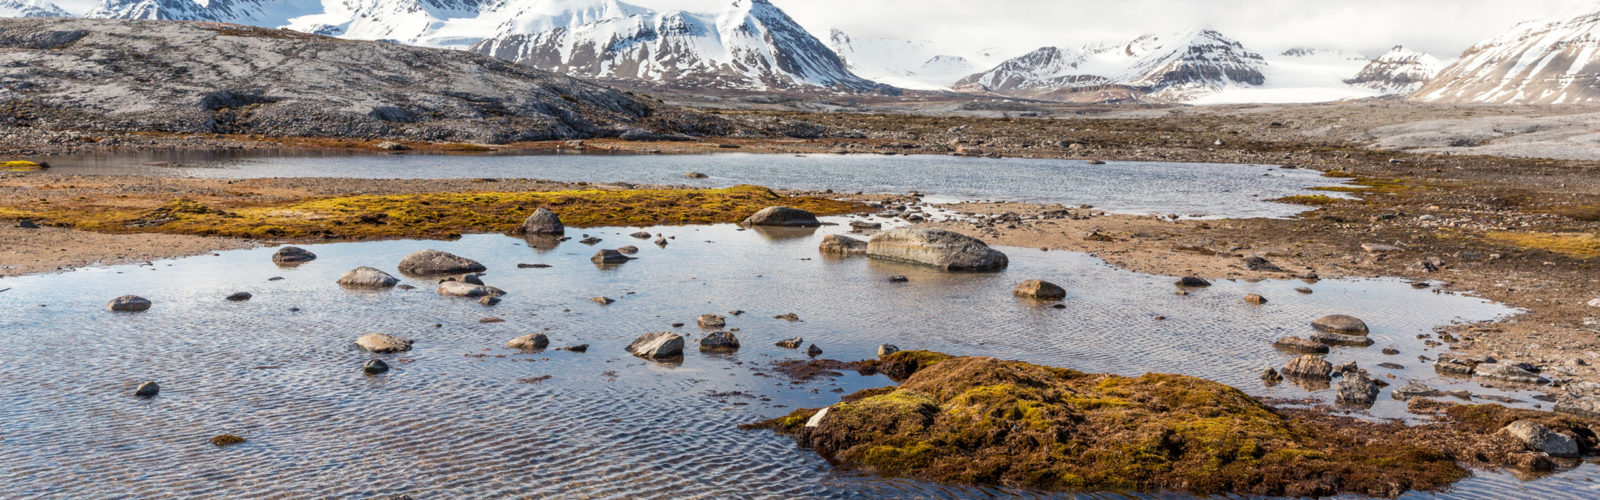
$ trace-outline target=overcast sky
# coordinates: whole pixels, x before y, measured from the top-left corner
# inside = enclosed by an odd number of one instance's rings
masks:
[[[986,48],[998,48],[1002,54],[1018,55],[1045,45],[1077,46],[1089,43],[1126,41],[1142,33],[1176,31],[1191,27],[1210,26],[1264,54],[1300,46],[1354,50],[1373,57],[1398,43],[1449,59],[1480,40],[1498,34],[1520,21],[1569,17],[1600,10],[1600,0],[771,0],[814,33],[824,38],[832,27],[859,37],[894,37],[933,42],[942,51],[962,56]],[[717,11],[733,0],[621,0],[661,10]],[[97,4],[99,0],[55,0],[61,7],[83,13]]]

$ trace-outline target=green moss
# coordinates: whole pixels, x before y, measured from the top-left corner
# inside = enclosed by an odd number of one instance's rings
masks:
[[[1331,205],[1345,200],[1324,195],[1294,195],[1271,200],[1275,202],[1317,206]]]
[[[1600,234],[1588,233],[1551,233],[1529,232],[1491,232],[1484,235],[1488,240],[1524,249],[1538,250],[1564,254],[1584,258],[1600,257]]]

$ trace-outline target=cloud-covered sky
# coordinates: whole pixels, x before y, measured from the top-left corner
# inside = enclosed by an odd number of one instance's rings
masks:
[[[1520,21],[1571,17],[1600,10],[1600,0],[771,0],[821,38],[836,27],[858,38],[889,37],[928,41],[946,53],[961,55],[993,47],[1003,54],[1018,55],[1045,45],[1076,46],[1091,43],[1126,41],[1144,33],[1177,31],[1192,27],[1210,26],[1262,53],[1275,53],[1294,46],[1354,50],[1373,57],[1397,43],[1452,59],[1474,43],[1499,33]],[[621,0],[660,10],[717,11],[733,0]],[[100,0],[55,0],[63,8],[84,13]]]

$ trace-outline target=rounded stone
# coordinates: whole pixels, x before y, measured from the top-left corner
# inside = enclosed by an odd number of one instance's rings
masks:
[[[816,227],[821,225],[814,214],[805,210],[779,206],[765,208],[745,219],[742,224],[746,226],[774,226],[797,227]]]
[[[156,382],[148,381],[140,384],[136,389],[134,393],[135,396],[141,398],[149,398],[157,396],[160,390],[159,386]]]
[[[1312,322],[1312,327],[1320,331],[1348,335],[1367,335],[1369,332],[1368,326],[1360,319],[1346,315],[1328,315],[1317,319]]]
[[[895,353],[900,351],[900,348],[892,344],[880,344],[877,351],[877,356],[881,359]]]
[[[362,371],[367,374],[372,375],[380,374],[386,372],[390,369],[389,365],[383,361],[378,359],[373,359],[366,362],[362,367]]]
[[[116,312],[140,312],[148,310],[152,307],[152,302],[142,297],[131,295],[115,298],[107,304],[107,309]]]
[[[416,276],[456,275],[483,272],[487,268],[476,261],[445,252],[434,250],[423,250],[409,255],[400,262],[398,269],[403,273]]]
[[[363,266],[344,273],[338,280],[338,284],[347,288],[388,288],[393,287],[399,283],[398,279],[386,273],[375,268]]]
[[[733,333],[725,331],[717,331],[701,339],[700,346],[700,351],[723,352],[728,352],[737,351],[740,347],[740,342]]]
[[[1057,285],[1046,281],[1038,280],[1028,280],[1021,283],[1014,289],[1013,294],[1017,296],[1042,300],[1063,300],[1066,296],[1066,291],[1061,287]]]
[[[302,248],[291,246],[281,248],[274,253],[272,259],[275,264],[282,265],[294,265],[312,261],[318,257],[315,254]]]
[[[518,233],[528,235],[563,235],[565,228],[558,215],[547,209],[541,207],[528,217],[519,228]]]
[[[405,352],[410,350],[413,342],[412,340],[402,339],[390,335],[373,333],[359,337],[355,343],[360,347],[368,351],[376,353],[396,353]]]
[[[507,346],[511,348],[525,350],[539,350],[546,349],[550,343],[548,337],[544,334],[540,333],[536,333],[518,337],[508,342]]]

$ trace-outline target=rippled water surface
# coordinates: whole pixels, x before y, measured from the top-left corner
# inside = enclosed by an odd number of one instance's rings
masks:
[[[1332,390],[1261,385],[1257,371],[1292,357],[1269,347],[1277,336],[1309,334],[1309,320],[1331,312],[1357,314],[1372,326],[1376,347],[1335,349],[1331,361],[1355,360],[1396,387],[1412,377],[1442,387],[1531,399],[1436,376],[1417,356],[1436,356],[1415,337],[1452,321],[1482,321],[1514,312],[1481,299],[1418,290],[1398,280],[1224,282],[1177,297],[1171,279],[1115,269],[1088,255],[1008,248],[1013,267],[997,275],[947,274],[895,263],[820,258],[815,250],[821,235],[841,228],[794,232],[740,231],[730,226],[651,228],[674,239],[665,249],[625,236],[632,228],[595,229],[603,248],[638,245],[639,259],[609,270],[588,262],[595,248],[571,242],[540,250],[517,238],[484,234],[450,242],[394,241],[310,246],[320,259],[296,268],[275,267],[271,248],[0,281],[0,382],[0,497],[228,496],[268,497],[412,495],[421,498],[525,496],[618,497],[976,497],[1032,493],[967,488],[841,473],[783,436],[736,430],[736,425],[835,402],[845,392],[890,384],[886,378],[855,375],[797,384],[769,375],[772,361],[804,357],[772,343],[799,335],[824,350],[823,357],[846,360],[872,357],[878,344],[1018,359],[1084,370],[1134,375],[1149,371],[1186,373],[1234,384],[1256,395],[1332,399]],[[429,247],[478,259],[491,269],[484,281],[510,292],[495,308],[437,295],[428,281],[406,278],[415,291],[351,292],[333,284],[339,273],[364,264],[394,272],[402,256]],[[698,341],[696,315],[746,310],[728,320],[745,346],[735,355],[704,355],[690,348],[681,364],[665,365],[627,356],[623,347],[641,333],[672,330]],[[1582,497],[1593,492],[1594,466],[1527,483],[1502,474],[1480,474],[1447,494],[1463,498]],[[1010,296],[1014,284],[1032,277],[1060,283],[1071,293],[1060,310]],[[409,354],[376,356],[358,351],[351,341],[373,331],[417,340]],[[507,339],[545,331],[555,347],[587,342],[590,352],[519,353],[502,347]],[[105,312],[106,300],[131,292],[154,300],[154,309],[133,315]],[[1368,416],[1400,416],[1404,408],[1386,390]],[[373,378],[358,369],[372,357],[387,359],[395,370]],[[130,393],[144,379],[161,383],[161,396],[141,401]],[[223,432],[245,436],[250,442],[221,450],[206,440]],[[1264,307],[1245,304],[1241,296],[1254,291],[1271,299]],[[222,298],[240,290],[256,295],[249,302],[229,303]],[[595,295],[615,298],[609,307],[589,301]],[[518,269],[518,263],[549,264],[549,269]],[[1386,344],[1400,348],[1398,357],[1379,353]],[[888,283],[889,275],[908,275],[909,283]],[[772,318],[792,311],[800,323]],[[1310,285],[1312,296],[1292,291]]]
[[[741,184],[797,189],[901,193],[916,190],[930,195],[929,201],[994,200],[1088,205],[1118,213],[1155,213],[1205,217],[1283,217],[1300,213],[1308,207],[1265,201],[1302,193],[1305,188],[1335,184],[1315,171],[1263,165],[1135,162],[1110,162],[1100,166],[1077,160],[960,158],[947,156],[811,155],[760,155],[746,154],[617,156],[613,155],[455,156],[310,153],[279,155],[171,152],[106,155],[55,160],[49,174],[123,174],[233,178],[290,177],[403,178],[527,178],[566,181],[643,183],[722,187]],[[705,172],[707,179],[686,179],[685,172]]]

